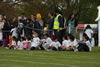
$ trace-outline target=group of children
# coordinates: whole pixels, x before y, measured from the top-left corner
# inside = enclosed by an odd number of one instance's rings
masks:
[[[51,50],[58,51],[92,51],[91,41],[90,43],[88,36],[84,33],[82,39],[82,41],[78,41],[75,37],[70,34],[67,35],[63,37],[63,41],[62,44],[59,42],[57,38],[55,38],[51,39],[48,34],[43,34],[42,40],[41,38],[40,40],[38,33],[36,31],[32,31],[33,34],[32,37],[27,36],[23,37],[22,37],[18,40],[17,41],[16,37],[11,37],[13,36],[9,35],[9,49],[13,49],[24,50],[40,50],[53,51]]]

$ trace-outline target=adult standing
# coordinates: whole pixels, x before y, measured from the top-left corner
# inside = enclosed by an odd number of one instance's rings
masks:
[[[11,29],[17,27],[18,25],[17,18],[15,17],[13,17],[10,23],[10,25]]]
[[[49,12],[48,15],[49,18],[48,23],[48,33],[50,37],[53,31],[53,27],[54,19],[54,14],[51,12]]]
[[[40,13],[39,12],[36,16],[36,20],[40,25],[42,30],[44,27],[44,23],[42,19],[42,17]]]
[[[31,24],[31,19],[27,19],[26,22],[25,29],[24,27],[25,36],[29,36],[32,37],[32,29],[30,29],[34,26]]]
[[[3,33],[2,31],[4,24],[2,17],[2,15],[0,15],[0,46],[2,46],[2,45]]]
[[[3,19],[4,25],[3,30],[2,28],[3,32],[3,42],[2,46],[5,47],[9,46],[8,45],[9,36],[10,26],[9,21],[8,23],[7,19]]]
[[[71,35],[75,36],[75,34],[77,31],[77,26],[78,24],[76,19],[76,15],[73,13],[69,16],[67,24],[68,29],[67,27],[68,31],[68,33],[73,34]]]
[[[56,15],[54,19],[53,29],[54,31],[54,37],[57,38],[60,43],[62,43],[62,31],[64,26],[63,22],[63,18],[61,14],[60,15],[60,10],[58,9],[56,9],[55,12]]]
[[[97,6],[98,12],[98,16],[95,21],[98,21],[98,25],[99,27],[98,32],[99,40],[98,38],[99,42],[98,40],[98,46],[100,46],[100,3],[98,7]]]

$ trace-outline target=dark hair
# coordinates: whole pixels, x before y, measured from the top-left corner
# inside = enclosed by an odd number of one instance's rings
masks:
[[[48,12],[52,15],[50,16],[54,16],[54,13],[52,12]]]
[[[27,39],[30,40],[33,38],[30,36],[28,36]]]
[[[60,13],[60,10],[57,8],[55,8],[54,12],[55,10],[55,13]]]
[[[75,38],[74,36],[70,36],[70,38],[73,42]]]
[[[83,33],[83,38],[84,36],[86,40],[89,40],[89,38],[86,33]]]
[[[15,37],[11,37],[16,41],[18,39],[14,36]]]
[[[68,33],[67,36],[71,36],[73,35]]]
[[[67,41],[67,36],[66,35],[62,37],[65,38]]]
[[[28,17],[27,21],[31,22],[31,19],[29,18]]]
[[[25,38],[23,37],[20,38],[23,40],[25,40]]]
[[[92,29],[90,25],[87,25],[86,29]]]
[[[87,25],[87,26],[84,31],[86,31],[86,29],[92,29],[90,25]]]
[[[43,35],[49,37],[49,35],[47,34],[45,34]]]
[[[75,13],[71,13],[69,17],[68,18],[68,22],[71,18],[73,14],[75,17],[71,20],[74,20],[76,16],[76,14]]]

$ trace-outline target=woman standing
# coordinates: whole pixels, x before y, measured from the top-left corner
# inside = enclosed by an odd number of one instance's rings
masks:
[[[49,19],[48,22],[48,33],[50,37],[53,31],[54,18],[54,14],[51,12],[49,13],[48,14]]]
[[[68,33],[73,34],[71,35],[75,36],[75,32],[77,32],[77,27],[78,23],[77,25],[76,15],[73,13],[69,16],[67,25],[68,27]]]
[[[5,47],[9,46],[8,45],[9,36],[10,26],[9,22],[5,19],[3,19],[4,25],[3,30],[2,28],[3,34],[3,42],[2,46]]]
[[[3,36],[2,29],[4,25],[3,18],[2,20],[2,15],[0,15],[0,46],[2,46],[2,42]]]

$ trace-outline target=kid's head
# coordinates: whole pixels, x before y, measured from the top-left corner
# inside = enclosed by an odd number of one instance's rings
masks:
[[[33,29],[32,31],[33,35],[35,32]]]
[[[74,41],[75,37],[74,36],[70,36],[70,41]]]
[[[70,34],[68,34],[67,37],[68,41],[72,35]]]
[[[26,39],[23,37],[19,40],[24,41]]]
[[[28,37],[27,38],[28,41],[32,39],[31,38],[30,36]]]
[[[56,42],[59,40],[56,38],[53,39],[55,43]]]
[[[31,40],[31,36],[27,36],[24,38],[28,41]]]
[[[38,33],[36,31],[34,34],[34,37],[38,37]]]
[[[84,33],[83,36],[82,40],[84,41],[88,41],[89,40],[89,36],[88,38],[87,34]]]
[[[67,36],[65,36],[64,35],[63,40],[67,40]]]
[[[31,19],[27,19],[26,22],[29,23],[31,22]]]
[[[16,41],[17,41],[17,38],[16,37],[12,37],[13,40]]]
[[[44,38],[46,39],[50,36],[48,34],[44,34]]]

